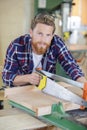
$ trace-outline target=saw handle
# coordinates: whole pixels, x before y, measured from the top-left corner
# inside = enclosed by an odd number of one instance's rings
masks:
[[[37,86],[39,90],[41,90],[45,88],[46,86],[47,76],[46,76],[41,72],[42,68],[36,68],[36,72],[43,78],[40,80],[39,86]]]
[[[87,82],[84,83],[83,94],[83,98],[86,102],[87,100]],[[80,109],[84,110],[86,108],[83,106],[81,106]]]
[[[42,76],[41,74],[42,78],[40,81],[38,88],[39,89],[41,90],[45,88],[46,86],[47,77],[43,75]]]

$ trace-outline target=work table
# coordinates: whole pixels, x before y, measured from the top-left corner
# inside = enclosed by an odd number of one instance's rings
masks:
[[[0,111],[0,129],[3,130],[37,130],[57,130],[57,129],[57,128],[51,125],[50,127],[49,124],[43,122],[42,119],[37,117],[38,115],[41,116],[47,113],[51,112],[51,108],[52,104],[56,104],[61,101],[63,104],[65,110],[78,109],[80,107],[79,105],[68,102],[62,101],[53,97],[49,96],[51,95],[46,95],[40,92],[36,87],[32,86],[28,86],[24,87],[18,87],[10,89],[6,89],[5,92],[5,98],[9,99],[11,102],[12,100],[14,105],[20,104],[18,108],[14,108],[3,110]],[[74,86],[71,86],[64,83],[59,83],[67,88],[68,88],[68,86],[71,91],[73,87],[73,91],[79,92],[80,96],[82,93],[82,89],[81,92],[77,90],[80,88],[77,88],[74,90]],[[26,111],[27,109],[22,109],[22,110],[20,109],[19,108],[21,104],[23,106],[20,108],[23,108],[25,107],[32,110],[32,111],[36,113],[37,116],[34,117],[31,115]],[[87,118],[81,118],[80,121],[87,125]]]
[[[55,127],[51,126],[48,124],[43,122],[38,119],[34,118],[34,117],[29,115],[29,114],[22,110],[15,108],[12,108],[8,109],[0,110],[0,130],[37,130],[35,129],[40,130],[55,130]]]

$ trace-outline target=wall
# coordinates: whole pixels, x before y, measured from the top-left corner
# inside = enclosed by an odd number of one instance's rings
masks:
[[[34,10],[34,0],[0,0],[0,65],[3,64],[5,56],[6,50],[10,42],[20,35],[27,33],[28,33],[30,27],[30,23],[31,19],[32,18],[34,13],[33,14]]]
[[[72,11],[71,15],[74,16],[80,16],[81,17],[81,21],[82,25],[87,25],[87,12],[86,14],[87,10],[87,0],[73,0],[73,4],[74,2],[75,4],[76,5],[72,6]]]

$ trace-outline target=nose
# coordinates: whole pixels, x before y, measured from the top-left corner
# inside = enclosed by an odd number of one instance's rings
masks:
[[[43,44],[47,42],[47,40],[46,36],[42,36],[41,40],[41,44],[42,42]]]

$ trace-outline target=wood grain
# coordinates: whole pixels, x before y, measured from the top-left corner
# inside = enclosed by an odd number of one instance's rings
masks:
[[[26,130],[24,129],[29,130],[34,130],[38,129],[40,130],[44,130],[51,127],[50,126],[50,125],[47,124],[43,122],[38,119],[35,118],[31,116],[27,113],[21,110],[15,108],[11,108],[11,109],[0,110],[0,130]]]
[[[25,87],[19,87],[9,88],[5,90],[5,98],[6,96],[8,100],[9,99],[28,108],[34,111],[38,117],[39,116],[46,115],[51,113],[51,109],[53,104],[58,104],[58,102],[62,102],[63,104],[63,106],[65,110],[69,110],[79,108],[81,107],[79,105],[64,101],[54,97],[48,95],[43,93],[34,86],[27,86]]]

